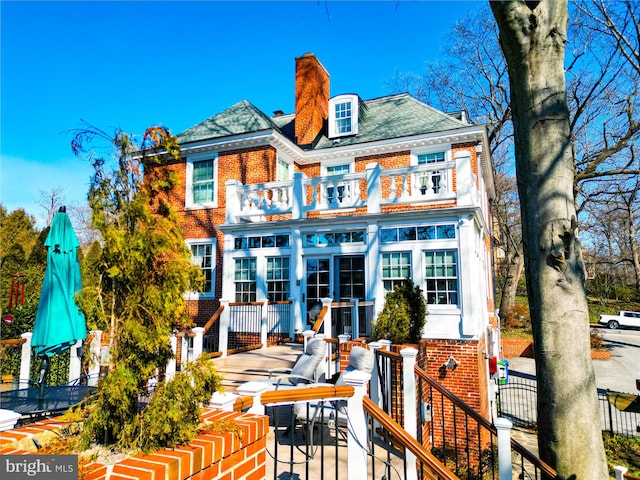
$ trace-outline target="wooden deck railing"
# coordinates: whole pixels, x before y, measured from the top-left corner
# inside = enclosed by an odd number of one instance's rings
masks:
[[[327,316],[328,308],[324,305],[313,326],[312,329],[315,333],[319,333],[318,332],[322,326],[326,316]]]
[[[221,315],[224,309],[224,305],[220,305],[216,311],[207,322],[204,326],[204,330],[203,334],[206,335],[207,333],[220,318]]]
[[[454,473],[449,470],[434,456],[429,452],[413,438],[406,433],[404,429],[381,409],[368,397],[363,397],[363,404],[364,410],[376,421],[380,424],[385,432],[394,439],[394,443],[398,444],[403,448],[411,452],[417,459],[420,465],[419,470],[423,475],[423,478],[438,480],[457,480],[458,478]]]

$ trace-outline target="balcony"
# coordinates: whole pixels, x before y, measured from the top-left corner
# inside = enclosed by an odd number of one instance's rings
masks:
[[[454,203],[459,206],[480,206],[481,200],[477,179],[472,171],[468,153],[463,153],[450,162],[389,169],[383,169],[376,163],[367,164],[366,172],[311,178],[307,178],[301,172],[294,173],[294,180],[245,185],[236,180],[227,181],[226,216],[227,224],[264,220],[264,216],[277,215],[292,219],[306,218],[310,213],[330,214],[362,209],[362,213],[381,213],[383,207],[391,205],[409,205],[417,207],[431,208],[435,205]]]

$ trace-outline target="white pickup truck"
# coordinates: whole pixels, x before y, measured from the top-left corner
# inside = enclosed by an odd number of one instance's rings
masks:
[[[599,319],[599,323],[605,325],[611,329],[615,329],[620,326],[627,327],[635,327],[640,328],[640,312],[628,311],[622,311],[617,314],[619,315],[600,315]]]

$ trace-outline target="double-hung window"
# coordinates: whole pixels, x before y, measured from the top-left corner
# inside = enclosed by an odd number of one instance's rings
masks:
[[[352,105],[351,101],[344,101],[346,102],[336,103],[335,106],[335,111],[336,133],[339,134],[346,134],[351,133],[352,129]]]
[[[458,305],[459,301],[458,292],[459,291],[457,250],[451,249],[439,250],[427,251],[424,253],[425,267],[425,291],[427,299],[427,303],[433,305]]]
[[[253,302],[256,301],[256,258],[241,258],[235,260],[234,282],[235,284],[235,301],[243,303]]]
[[[217,202],[217,158],[205,158],[187,161],[187,207],[200,206],[215,206]]]
[[[289,257],[269,257],[267,260],[267,283],[268,299],[271,301],[287,301],[290,297]]]
[[[422,172],[418,175],[418,189],[422,195],[429,194],[437,194],[441,192],[442,187],[443,173],[439,170],[430,170],[432,171]],[[425,165],[443,163],[446,161],[446,152],[436,152],[417,155],[417,165]]]
[[[395,287],[403,284],[407,278],[411,278],[411,252],[391,252],[382,254],[382,273],[384,289],[388,292],[393,291]]]
[[[196,266],[199,267],[205,278],[205,282],[201,291],[202,295],[213,295],[215,286],[215,240],[205,240],[189,241],[187,242],[191,251],[191,263]]]
[[[284,181],[289,180],[289,164],[281,158],[278,158],[276,168],[276,181]]]

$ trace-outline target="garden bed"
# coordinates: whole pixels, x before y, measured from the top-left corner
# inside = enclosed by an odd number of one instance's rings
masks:
[[[159,480],[187,480],[196,476],[210,479],[229,478],[239,479],[262,478],[266,477],[266,436],[268,432],[268,418],[264,416],[208,409],[203,412],[202,417],[203,422],[232,421],[242,429],[242,442],[237,434],[211,432],[200,434],[187,445],[169,449],[164,449],[148,454],[138,453],[110,463],[98,460],[87,463],[80,461],[79,478],[86,480],[104,480],[119,478]],[[30,424],[17,429],[0,433],[0,455],[13,454],[41,454],[36,447],[36,442],[43,446],[50,442],[58,436],[57,432],[70,424],[60,417]]]

